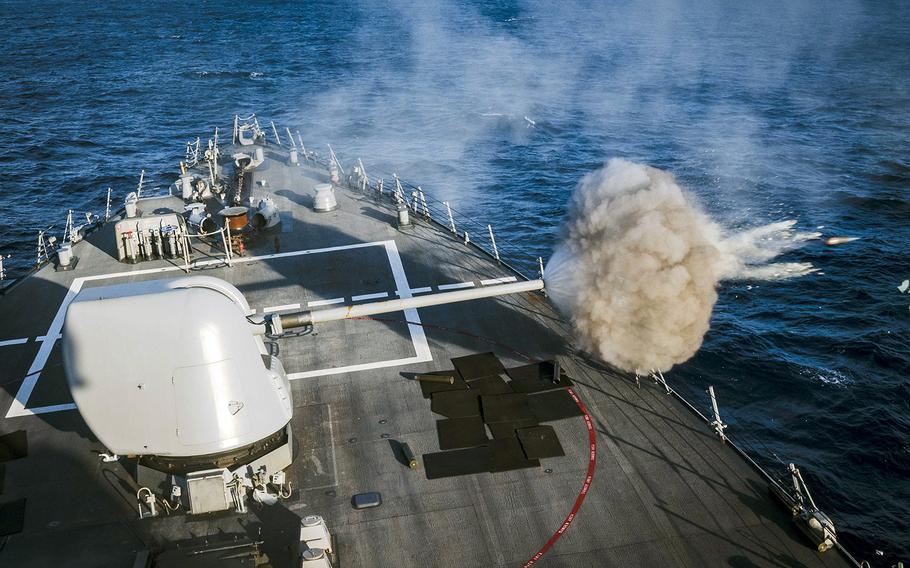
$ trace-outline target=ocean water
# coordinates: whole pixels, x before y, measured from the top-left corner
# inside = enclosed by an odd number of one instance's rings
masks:
[[[492,224],[499,240],[521,249],[515,263],[528,269],[536,256],[549,256],[568,197],[582,175],[617,156],[671,170],[717,221],[733,230],[794,218],[800,230],[860,239],[837,247],[811,241],[784,259],[815,264],[820,272],[790,281],[723,284],[705,344],[693,360],[670,371],[668,381],[705,409],[707,385],[714,385],[730,434],[753,452],[762,464],[779,470],[791,460],[801,467],[818,504],[836,520],[845,543],[862,557],[884,566],[895,558],[910,559],[910,352],[910,298],[896,289],[910,274],[907,221],[910,214],[910,5],[905,2],[791,2],[737,3],[694,0],[690,2],[392,2],[381,5],[336,2],[58,3],[3,2],[0,14],[0,112],[6,130],[0,148],[0,250],[12,275],[22,274],[33,261],[35,232],[52,224],[60,234],[67,210],[103,212],[106,189],[111,186],[118,201],[136,186],[140,169],[146,170],[146,188],[171,184],[186,141],[229,127],[232,115],[252,113],[299,130],[308,146],[323,151],[330,142],[344,161],[361,157],[373,175],[396,172],[469,215]]]

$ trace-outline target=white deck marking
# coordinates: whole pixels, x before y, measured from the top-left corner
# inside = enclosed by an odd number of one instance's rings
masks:
[[[5,416],[7,418],[56,412],[76,409],[75,404],[69,403],[32,408],[25,408],[57,340],[60,338],[67,308],[82,288],[85,282],[163,273],[183,270],[183,266],[169,266],[157,268],[113,273],[74,278],[44,337],[54,339],[42,341],[38,352],[15,396]],[[394,277],[396,288],[401,291],[400,298],[412,297],[412,293],[395,242],[388,240],[279,253],[234,259],[233,263],[244,263],[379,246],[384,246]],[[301,378],[432,361],[432,357],[423,327],[417,325],[408,325],[416,355],[409,358],[392,360],[289,374],[289,379]],[[194,267],[226,265],[224,258],[193,262]],[[416,309],[409,309],[404,312],[408,321],[420,323]],[[311,301],[308,306],[317,305]],[[325,300],[321,302],[335,302]]]
[[[54,339],[41,342],[41,346],[14,398],[6,414],[6,418],[30,415],[35,413],[31,410],[24,408],[32,393],[43,369],[61,332],[67,308],[81,289],[86,277],[74,279],[69,288],[45,336]]]
[[[47,339],[47,335],[44,335],[36,337],[36,341],[41,342],[45,341]],[[62,334],[58,334],[55,339],[58,340],[62,339]]]
[[[77,409],[75,403],[64,403],[66,404],[50,405],[51,406],[36,407],[25,409],[25,413],[32,415],[43,414]]]
[[[275,312],[295,310],[300,309],[301,305],[298,303],[294,303],[296,304],[280,305],[278,306],[266,307],[262,309],[263,313],[271,313]]]
[[[475,283],[473,281],[464,282],[451,284],[445,284],[437,286],[440,291],[460,289],[467,288],[471,288],[475,287]]]
[[[356,295],[352,297],[352,301],[354,302],[366,300],[385,298],[389,296],[388,292],[380,292],[378,293],[364,294],[360,295]]]
[[[517,278],[513,276],[497,278],[485,280],[481,280],[481,285],[485,286],[506,283],[513,282],[517,281]]]
[[[398,366],[422,362],[432,360],[419,356],[412,356],[412,357],[390,360],[336,367],[293,373],[288,373],[289,380],[296,380],[338,374],[355,372],[374,369]],[[408,321],[413,321],[410,317]]]
[[[426,362],[433,360],[423,327],[419,325],[420,319],[416,309],[403,310],[407,321],[414,323],[408,326],[415,351],[415,356],[406,358],[322,369],[288,374],[289,379],[293,380],[374,369]],[[387,253],[397,289],[401,298],[407,298],[412,297],[412,291],[406,277],[400,255],[394,241],[383,241]]]
[[[329,305],[343,303],[346,298],[343,297],[322,300],[311,301],[307,303],[307,307],[316,307]]]
[[[27,336],[26,338],[22,338],[6,340],[0,341],[0,347],[7,346],[23,344],[27,342],[29,338]]]
[[[416,294],[432,292],[432,287],[428,286],[426,287],[413,288],[409,291],[412,295]],[[401,296],[400,291],[396,291],[396,295]]]

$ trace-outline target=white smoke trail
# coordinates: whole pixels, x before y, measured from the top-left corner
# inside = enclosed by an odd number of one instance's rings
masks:
[[[571,198],[567,222],[561,240],[545,269],[548,294],[559,309],[570,316],[584,347],[621,369],[641,373],[654,369],[666,370],[690,358],[700,348],[717,297],[716,286],[723,279],[780,279],[806,274],[816,270],[808,263],[770,263],[777,255],[819,235],[794,232],[795,221],[784,221],[729,235],[706,215],[668,172],[614,158],[604,167],[585,176]]]

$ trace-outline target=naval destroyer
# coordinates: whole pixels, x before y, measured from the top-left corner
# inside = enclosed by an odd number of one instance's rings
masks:
[[[659,372],[644,378],[620,373],[573,347],[572,328],[547,300],[543,262],[518,262],[519,249],[497,241],[492,227],[461,216],[449,205],[393,176],[377,177],[358,160],[343,163],[330,148],[324,156],[306,147],[299,133],[249,116],[213,134],[207,145],[188,144],[175,181],[165,192],[140,186],[104,213],[77,226],[71,216],[60,240],[40,234],[37,267],[5,288],[0,299],[0,411],[0,565],[5,566],[713,566],[860,566],[839,542],[834,523],[816,507],[796,466],[778,476],[763,471],[735,442],[717,407],[699,410],[675,392]]]

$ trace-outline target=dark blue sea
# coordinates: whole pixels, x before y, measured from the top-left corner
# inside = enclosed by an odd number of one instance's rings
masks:
[[[146,188],[172,183],[186,141],[229,127],[233,115],[253,113],[300,131],[307,146],[325,153],[330,142],[343,161],[362,157],[369,174],[398,174],[476,218],[492,224],[500,241],[518,246],[521,267],[550,252],[569,196],[581,176],[617,156],[672,171],[718,222],[733,230],[794,218],[798,229],[860,239],[837,247],[812,240],[783,260],[812,263],[821,271],[795,280],[723,284],[705,345],[694,359],[670,371],[668,380],[702,409],[709,405],[703,389],[714,384],[730,436],[750,449],[763,465],[781,471],[790,460],[801,467],[817,503],[837,521],[845,543],[861,557],[889,567],[894,558],[910,559],[910,297],[896,288],[910,273],[910,2],[838,1],[692,2],[399,2],[377,3],[307,2],[3,2],[0,12],[0,112],[3,128],[0,146],[0,248],[14,277],[33,263],[35,233],[53,223],[61,233],[67,210],[103,212],[106,189],[112,187],[118,203],[146,170]]]

